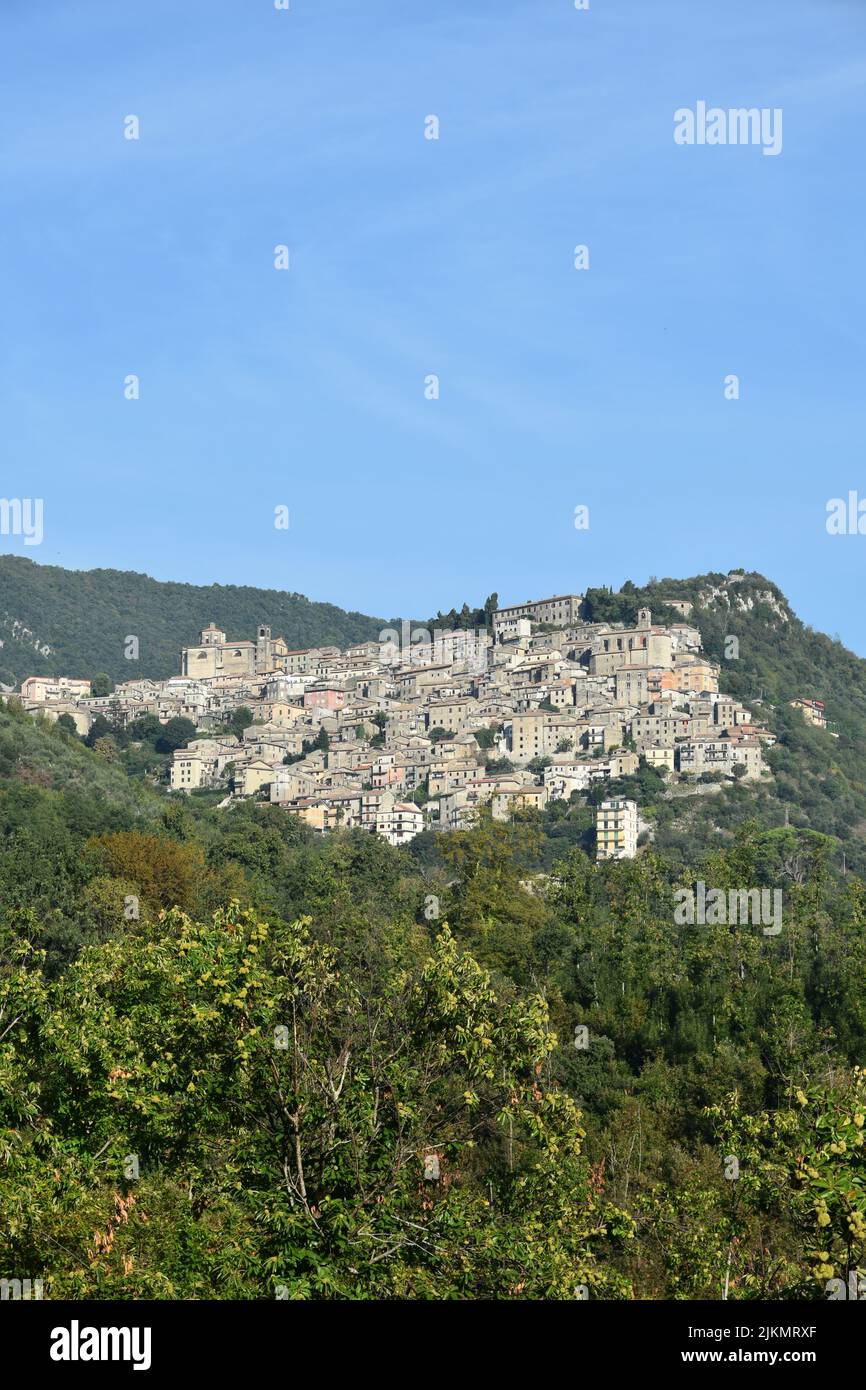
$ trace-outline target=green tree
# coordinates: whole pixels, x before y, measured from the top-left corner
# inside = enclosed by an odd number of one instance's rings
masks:
[[[131,741],[146,741],[156,745],[163,732],[163,726],[155,715],[145,715],[139,717],[128,725],[128,731]]]
[[[86,744],[93,749],[98,739],[108,736],[113,736],[115,731],[113,727],[103,715],[99,714],[94,718],[85,740]]]
[[[229,730],[239,739],[243,739],[244,731],[254,723],[254,717],[251,710],[247,707],[242,705],[234,709],[231,714],[228,723]]]
[[[541,999],[503,1003],[486,974],[443,928],[424,964],[364,982],[346,974],[333,950],[314,941],[305,922],[270,927],[234,907],[200,924],[173,910],[159,923],[87,949],[58,985],[46,987],[33,954],[19,953],[2,973],[0,999],[18,1024],[0,1043],[0,1133],[7,1145],[0,1183],[0,1250],[5,1266],[38,1271],[55,1297],[123,1298],[268,1297],[281,1285],[289,1298],[575,1298],[583,1285],[599,1296],[627,1296],[628,1284],[599,1256],[632,1237],[631,1220],[598,1193],[583,1153],[579,1112],[546,1076],[553,1040]],[[138,1180],[131,1185],[118,1176],[129,1153],[138,1158]]]
[[[783,1232],[793,1229],[800,1238],[793,1250],[782,1234],[769,1251],[778,1283],[790,1297],[824,1295],[828,1281],[840,1278],[846,1287],[851,1273],[861,1271],[866,1253],[866,1071],[856,1067],[849,1076],[795,1087],[779,1111],[748,1113],[736,1093],[711,1109],[723,1150],[737,1159],[739,1195],[743,1208],[774,1220]],[[744,1280],[745,1289],[765,1295],[765,1284],[754,1274]]]
[[[196,732],[196,726],[191,720],[178,716],[171,719],[162,727],[162,731],[156,741],[156,750],[161,753],[169,753],[188,744],[194,739]]]

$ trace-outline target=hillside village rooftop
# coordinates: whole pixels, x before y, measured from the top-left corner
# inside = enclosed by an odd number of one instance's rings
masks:
[[[581,618],[582,596],[568,593],[499,609],[490,629],[444,634],[444,640],[412,642],[411,651],[388,637],[342,650],[334,646],[292,649],[263,622],[252,637],[233,640],[213,621],[180,656],[180,675],[124,682],[108,696],[94,697],[87,681],[31,677],[22,683],[20,698],[26,709],[55,719],[65,712],[84,735],[98,716],[123,727],[148,714],[165,723],[179,715],[193,722],[198,736],[173,754],[170,783],[178,793],[219,790],[224,806],[251,799],[279,806],[322,832],[357,826],[400,846],[425,830],[446,831],[469,824],[483,807],[498,819],[587,795],[595,786],[635,774],[642,760],[668,777],[686,774],[757,780],[767,775],[761,745],[773,739],[741,703],[719,692],[719,666],[701,653],[699,630],[685,622],[654,624],[649,609],[640,609],[633,624],[589,623]],[[629,858],[637,852],[637,813],[628,797],[603,802],[598,812],[597,841],[599,858]],[[254,721],[239,736],[228,727],[234,711],[247,708]],[[817,724],[821,702],[794,701]]]

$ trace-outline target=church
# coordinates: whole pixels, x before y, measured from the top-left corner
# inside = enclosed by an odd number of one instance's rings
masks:
[[[257,628],[256,640],[227,641],[225,632],[211,622],[200,634],[199,645],[182,648],[181,675],[195,679],[210,678],[225,675],[246,675],[263,674],[286,669],[287,645],[283,638],[272,638],[270,626],[262,624]]]

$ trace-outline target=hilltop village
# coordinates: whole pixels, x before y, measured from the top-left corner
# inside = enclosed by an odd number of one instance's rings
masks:
[[[67,713],[82,736],[100,714],[116,728],[153,715],[163,724],[180,716],[193,722],[198,735],[173,753],[169,784],[175,791],[224,790],[223,807],[243,799],[266,800],[296,814],[318,831],[361,826],[399,846],[428,828],[446,831],[464,826],[483,805],[500,819],[635,773],[643,760],[664,774],[759,779],[766,773],[761,746],[774,740],[743,705],[719,692],[719,666],[702,654],[699,630],[689,623],[690,603],[671,603],[683,620],[665,625],[653,624],[651,611],[642,608],[634,625],[587,623],[580,618],[582,597],[574,593],[500,609],[493,614],[492,629],[432,631],[405,626],[343,651],[333,646],[294,651],[262,624],[253,640],[232,640],[212,622],[181,655],[180,674],[163,681],[128,680],[106,696],[94,696],[88,681],[31,677],[22,683],[19,697],[26,710],[56,719]],[[597,809],[597,851],[599,858],[628,858],[636,853],[640,822],[634,801],[612,797]],[[238,710],[246,727],[227,730]]]

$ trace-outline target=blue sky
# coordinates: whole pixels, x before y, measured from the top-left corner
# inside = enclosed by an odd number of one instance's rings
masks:
[[[44,542],[0,535],[0,547],[45,563],[144,570],[160,579],[278,586],[380,615],[426,615],[498,590],[502,603],[599,584],[743,567],[767,573],[806,620],[866,654],[866,536],[828,536],[826,501],[866,487],[863,270],[866,5],[862,0],[652,0],[592,0],[588,13],[563,0],[293,0],[287,14],[267,0],[3,0],[0,16],[2,335],[3,496],[45,498]],[[675,145],[673,112],[697,104],[783,108],[783,150]],[[590,270],[573,269],[575,244],[590,247]],[[274,270],[275,245],[290,246],[290,270]],[[740,400],[725,400],[724,377],[740,376]],[[140,140],[123,139],[125,116],[140,118]],[[126,401],[122,383],[138,374],[141,399]],[[423,138],[427,115],[440,118],[439,141]],[[424,378],[437,374],[441,398],[425,400]],[[589,530],[574,529],[575,506],[589,506]],[[290,529],[274,528],[276,506],[289,507]]]

